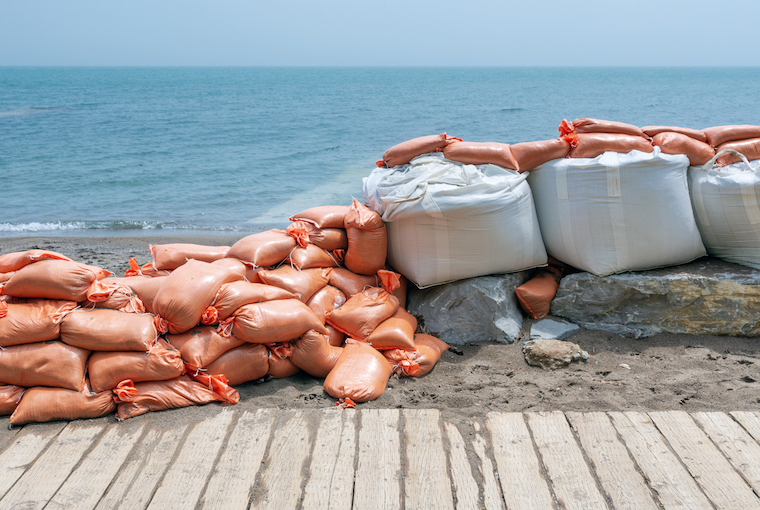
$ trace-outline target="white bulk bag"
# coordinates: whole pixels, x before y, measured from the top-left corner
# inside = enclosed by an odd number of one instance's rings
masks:
[[[559,260],[577,268],[602,276],[620,272],[643,270],[686,263],[706,254],[693,216],[686,178],[687,156],[663,154],[657,146],[651,154],[633,150],[627,154],[607,152],[595,158],[559,159],[548,162],[531,171],[528,180],[533,192],[538,218],[547,252]]]
[[[732,150],[725,150],[719,152],[712,160],[702,166],[693,166],[688,169],[689,184],[696,221],[709,255],[729,261],[760,269],[760,160],[749,162],[744,155]],[[720,155],[730,152],[742,158],[742,162],[720,167],[713,166]]]
[[[547,264],[547,258],[537,221],[532,195],[524,174],[492,165],[470,165],[446,160],[441,153],[430,153],[415,158],[409,164],[393,168],[377,168],[363,180],[364,203],[381,215],[387,226],[388,242],[388,263],[420,288],[476,276],[519,271]]]

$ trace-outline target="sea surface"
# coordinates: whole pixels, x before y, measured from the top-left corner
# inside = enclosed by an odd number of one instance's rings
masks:
[[[370,173],[387,148],[410,138],[443,132],[471,141],[512,143],[555,138],[560,120],[587,117],[616,120],[641,126],[655,124],[698,128],[726,124],[760,124],[760,68],[218,68],[106,68],[0,67],[0,175],[2,179],[0,236],[94,236],[255,232],[288,224],[287,217],[314,205],[350,204],[352,196],[361,198],[361,179]]]

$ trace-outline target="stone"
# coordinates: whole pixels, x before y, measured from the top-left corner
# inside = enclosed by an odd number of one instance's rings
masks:
[[[690,263],[674,267],[638,272],[631,272],[601,277],[584,272],[567,275],[563,278],[551,307],[551,314],[566,319],[587,329],[602,330],[623,336],[646,337],[660,333],[672,333],[701,335],[760,336],[760,270],[708,257]]]
[[[579,332],[581,328],[577,325],[564,321],[560,321],[549,319],[543,319],[531,326],[530,333],[530,339],[548,339],[563,340]]]
[[[528,342],[523,348],[523,352],[527,363],[532,366],[537,366],[547,370],[553,370],[564,367],[574,361],[588,360],[589,356],[587,352],[581,349],[579,345],[574,343],[551,339],[537,339]]]
[[[514,289],[529,279],[530,271],[484,276],[467,279],[423,289],[409,288],[407,306],[411,313],[423,319],[426,329],[433,335],[450,344],[456,345],[484,341],[495,341],[505,343],[512,343],[518,338],[523,320],[523,314],[519,306]]]

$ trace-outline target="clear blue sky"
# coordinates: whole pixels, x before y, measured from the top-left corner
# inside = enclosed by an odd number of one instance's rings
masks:
[[[628,0],[543,0],[514,2],[493,0],[428,1],[402,0],[266,0],[151,0],[0,0],[0,65],[147,66],[282,66],[711,66],[760,66],[760,0]]]

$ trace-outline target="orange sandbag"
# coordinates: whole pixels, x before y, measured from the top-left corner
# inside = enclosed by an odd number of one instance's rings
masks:
[[[222,374],[214,375],[210,375],[204,372],[199,372],[192,374],[188,374],[193,379],[205,385],[210,390],[217,394],[221,399],[221,403],[233,405],[239,402],[239,392],[229,384],[226,377]]]
[[[399,307],[393,316],[380,323],[366,339],[367,343],[378,350],[398,349],[415,350],[414,335],[417,328],[417,319],[407,311]]]
[[[394,373],[403,376],[420,377],[430,372],[433,368],[440,358],[443,352],[449,349],[449,345],[435,337],[423,334],[417,334],[414,339],[415,345],[415,351],[409,351],[397,349],[385,351],[383,353],[387,360],[392,364]]]
[[[756,160],[760,159],[760,138],[751,139],[729,142],[725,143],[721,145],[716,149],[716,153],[722,150],[731,149],[736,151],[742,154],[750,161]],[[740,162],[741,158],[730,153],[721,155],[716,161],[716,166],[723,166]]]
[[[624,134],[606,133],[591,133],[581,134],[571,133],[563,137],[572,147],[569,158],[594,158],[608,151],[622,153],[628,153],[635,150],[647,153],[653,152],[653,147],[647,138]]]
[[[298,246],[291,251],[290,255],[285,261],[286,264],[292,264],[296,269],[321,268],[325,268],[336,267],[340,265],[340,261],[332,254],[324,249],[312,244],[308,244],[305,248]]]
[[[305,372],[315,377],[323,378],[326,377],[335,365],[342,352],[343,348],[330,345],[328,337],[313,330],[306,333],[299,339],[293,342],[293,350],[289,358],[292,363]]]
[[[345,219],[345,224],[348,240],[348,249],[345,254],[344,263],[347,269],[355,273],[365,275],[375,275],[379,270],[384,268],[387,254],[387,234],[386,227],[379,214],[371,210],[354,199],[353,203]]]
[[[284,289],[296,295],[302,302],[306,302],[320,289],[329,283],[331,268],[319,268],[305,269],[300,271],[288,265],[284,265],[274,270],[262,270],[259,274],[263,283]]]
[[[254,265],[266,267],[278,264],[286,258],[296,245],[296,240],[283,230],[273,229],[268,231],[247,236],[235,243],[227,252],[227,257],[233,257]]]
[[[660,147],[662,152],[666,154],[683,154],[687,156],[691,165],[703,165],[715,156],[715,150],[709,145],[684,134],[673,132],[663,132],[654,136],[652,140],[652,145]]]
[[[515,292],[521,307],[532,319],[540,319],[548,315],[550,308],[551,302],[556,294],[559,284],[559,279],[549,270],[539,269],[531,279],[516,288]]]
[[[347,206],[332,206],[320,206],[311,208],[301,212],[289,218],[290,220],[295,222],[302,221],[309,222],[319,229],[330,228],[344,228],[344,218],[350,208]]]
[[[94,282],[109,275],[108,271],[96,267],[65,260],[51,259],[53,260],[42,260],[26,266],[16,272],[11,279],[4,283],[0,293],[16,297],[68,300],[78,302],[87,299],[89,291]]]
[[[561,137],[570,133],[611,133],[624,134],[647,138],[641,128],[627,123],[589,118],[579,118],[570,123],[565,118],[560,124],[558,129]]]
[[[284,289],[275,286],[258,283],[250,283],[246,281],[238,281],[222,285],[214,300],[204,313],[200,322],[207,325],[216,324],[226,319],[236,310],[243,305],[279,299],[290,299],[297,298],[294,294]]]
[[[164,381],[153,381],[132,384],[132,381],[123,381],[113,392],[113,400],[118,401],[117,419],[121,420],[141,415],[150,411],[157,411],[223,401],[222,397],[203,384],[192,379],[186,374],[175,379]]]
[[[277,355],[270,350],[269,353],[269,370],[266,374],[276,379],[290,377],[300,372],[300,368],[293,364],[291,360],[287,357],[284,358]]]
[[[83,388],[87,360],[91,351],[67,345],[57,341],[12,346],[0,350],[0,382],[26,387],[41,386],[59,387],[79,391]]]
[[[25,388],[14,385],[0,385],[0,416],[11,415],[16,408],[25,390]]]
[[[342,347],[346,338],[346,335],[332,326],[328,324],[324,325],[328,331],[328,341],[330,345],[338,347]]]
[[[392,366],[382,354],[364,342],[348,339],[339,358],[334,367],[325,378],[323,387],[328,394],[337,399],[349,398],[356,402],[363,402],[376,399],[383,393],[392,372]]]
[[[756,138],[760,138],[760,126],[750,125],[725,125],[706,128],[703,131],[707,137],[707,143],[716,148],[727,142]]]
[[[189,370],[194,371],[206,366],[231,349],[246,344],[246,342],[234,336],[225,337],[220,335],[215,328],[208,326],[199,326],[181,334],[175,335],[167,335],[168,342],[178,349]]]
[[[286,342],[301,337],[307,330],[314,329],[324,334],[328,334],[321,320],[303,303],[296,299],[285,299],[246,305],[240,308],[231,316],[220,324],[219,331],[222,336],[233,335],[242,340],[253,343],[265,343]]]
[[[337,288],[329,285],[326,285],[312,296],[306,304],[324,323],[325,319],[326,313],[331,311],[343,305],[346,301],[346,297],[344,293]]]
[[[687,128],[672,126],[646,126],[641,128],[642,132],[646,135],[652,138],[661,133],[666,132],[673,132],[682,134],[701,142],[707,142],[707,137],[703,131]]]
[[[92,390],[97,392],[114,389],[122,380],[128,379],[137,382],[166,380],[178,377],[185,372],[184,364],[179,351],[162,339],[159,339],[157,345],[147,353],[141,352],[94,352],[91,356],[88,363],[88,372]]]
[[[305,247],[309,245],[311,233],[319,230],[314,224],[306,221],[295,221],[285,229],[286,233],[291,236],[296,240],[298,246]]]
[[[325,318],[329,324],[351,337],[365,341],[378,325],[393,315],[399,307],[397,298],[381,288],[370,288],[349,298],[346,303],[339,308],[327,313]]]
[[[9,253],[0,256],[0,273],[14,272],[34,262],[45,260],[55,260],[73,261],[64,255],[53,251],[35,249],[26,251]]]
[[[157,324],[156,317],[150,314],[142,314],[126,313],[115,310],[95,308],[97,309],[80,309],[72,311],[65,316],[61,323],[60,337],[63,342],[78,347],[95,351],[135,351],[145,353],[152,348],[161,332]]]
[[[449,137],[445,133],[438,135],[432,135],[415,138],[396,145],[386,150],[381,161],[376,162],[378,167],[385,165],[390,168],[408,163],[417,156],[436,151],[445,147],[452,141],[460,139]]]
[[[568,142],[560,138],[550,140],[529,142],[513,144],[510,146],[513,157],[517,164],[517,170],[521,173],[529,171],[546,162],[556,159],[564,158],[570,153],[570,146]]]
[[[24,303],[0,302],[0,347],[23,344],[33,343],[57,339],[60,333],[60,323],[64,314],[76,308],[76,303],[70,301],[48,300],[30,300]]]
[[[200,323],[202,315],[211,304],[223,284],[243,280],[241,275],[225,267],[195,260],[191,260],[174,271],[166,279],[157,294],[153,305],[157,314],[168,322],[169,333],[176,334],[188,331]]]
[[[467,164],[479,165],[488,164],[493,164],[505,168],[515,170],[519,169],[518,164],[513,155],[510,145],[502,143],[492,142],[456,142],[448,145],[443,149],[443,153],[446,159]]]
[[[227,257],[215,261],[211,264],[226,267],[243,276],[245,280],[251,283],[261,283],[258,272],[263,269],[252,264],[247,264],[233,257]]]
[[[4,273],[0,272],[0,283],[3,283],[9,280],[15,273],[15,271],[11,271],[13,272],[6,272]]]
[[[396,289],[391,292],[399,301],[400,307],[405,308],[406,306],[406,302],[408,282],[407,278],[402,275],[399,275],[399,285]],[[380,274],[381,272],[377,273]]]
[[[247,343],[224,353],[202,369],[207,374],[216,375],[221,374],[225,375],[229,385],[233,386],[260,379],[266,376],[269,370],[269,352],[266,346],[262,344],[251,344]]]
[[[133,290],[129,286],[114,282],[106,282],[107,279],[96,281],[97,289],[94,293],[92,287],[88,295],[88,300],[82,302],[82,308],[91,308],[93,307],[113,309],[128,313],[146,313],[146,309],[142,301]]]
[[[172,270],[177,268],[184,264],[187,260],[192,259],[208,262],[213,262],[226,256],[229,246],[208,246],[195,244],[179,243],[171,244],[149,245],[149,250],[153,258],[153,266],[158,270]]]
[[[382,283],[378,275],[359,275],[347,269],[341,268],[333,268],[330,274],[329,284],[341,290],[347,299],[362,291],[372,287],[380,287]]]
[[[331,252],[340,249],[346,250],[348,247],[348,241],[346,232],[344,228],[324,228],[315,230],[310,234],[309,239],[310,243]]]
[[[109,277],[100,281],[106,284],[110,284],[114,283],[128,286],[140,300],[143,304],[146,312],[151,313],[155,313],[153,306],[154,299],[159,289],[165,280],[166,276],[151,277],[138,275],[127,277]]]
[[[88,387],[78,391],[60,388],[34,387],[26,390],[16,409],[10,417],[10,425],[23,425],[27,423],[63,420],[89,419],[102,417],[113,412],[116,406],[111,392],[92,393]]]

